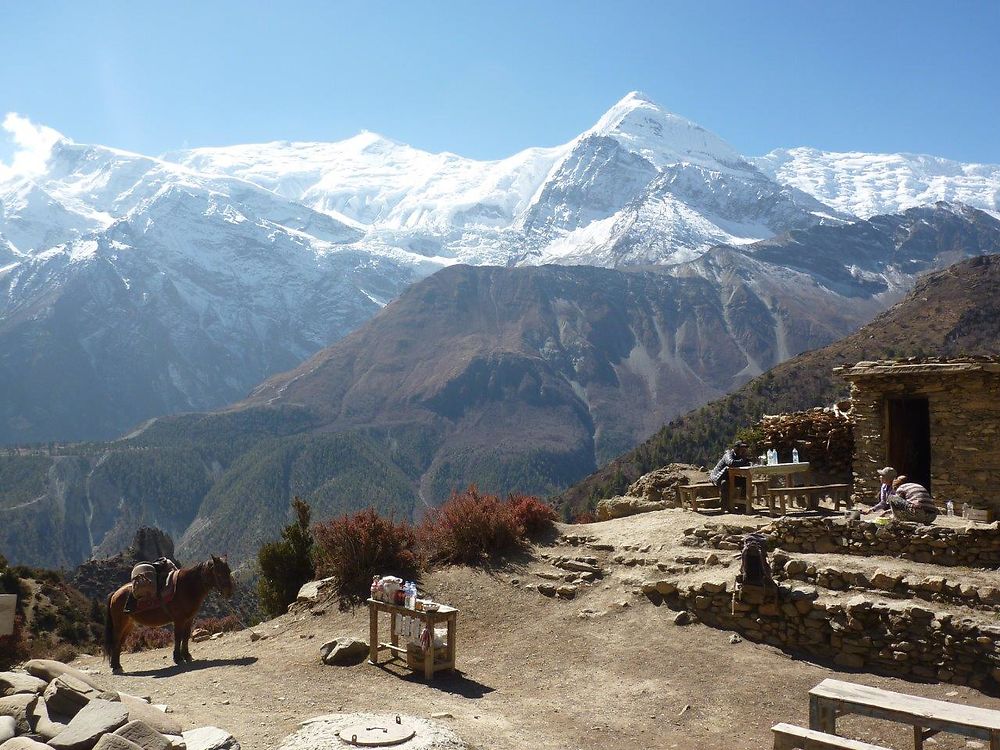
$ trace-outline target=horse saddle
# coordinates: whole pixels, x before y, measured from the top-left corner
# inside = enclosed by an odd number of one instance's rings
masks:
[[[161,558],[155,561],[139,563],[133,568],[131,576],[132,584],[132,594],[135,601],[134,611],[139,612],[162,607],[170,603],[175,596],[177,567],[172,561],[166,558]]]

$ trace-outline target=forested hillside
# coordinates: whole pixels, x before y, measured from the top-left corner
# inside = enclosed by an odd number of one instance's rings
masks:
[[[794,411],[831,403],[848,395],[848,385],[831,372],[836,365],[871,359],[917,356],[950,356],[1000,353],[1000,256],[992,255],[970,259],[922,278],[906,298],[852,335],[829,346],[800,355],[755,378],[731,394],[710,403],[666,424],[651,438],[555,498],[567,518],[592,509],[599,499],[621,493],[638,477],[655,468],[674,461],[710,465],[741,430],[755,423],[764,414]]]

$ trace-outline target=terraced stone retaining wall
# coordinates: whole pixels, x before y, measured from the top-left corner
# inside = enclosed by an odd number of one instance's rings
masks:
[[[834,566],[817,566],[809,561],[790,557],[781,551],[771,554],[771,565],[776,579],[801,581],[836,591],[845,590],[872,591],[882,596],[901,599],[918,599],[991,610],[1000,612],[1000,589],[995,586],[976,586],[960,580],[953,582],[942,576],[903,575],[878,569],[871,573],[841,569]]]
[[[963,528],[928,526],[893,521],[886,525],[835,517],[795,518],[785,517],[763,527],[711,524],[685,530],[687,546],[739,549],[743,535],[757,530],[769,537],[769,546],[790,552],[813,553],[834,553],[861,556],[889,556],[945,566],[961,566],[992,569],[1000,567],[1000,522]]]
[[[907,606],[870,601],[859,595],[842,604],[817,601],[817,591],[780,586],[778,602],[757,603],[735,602],[725,583],[707,582],[679,591],[666,580],[643,588],[648,597],[664,599],[672,608],[687,610],[707,625],[737,632],[748,640],[765,643],[793,652],[832,662],[842,667],[918,679],[935,680],[973,687],[996,694],[1000,689],[1000,653],[996,650],[1000,637],[1000,627],[987,627],[918,606]]]

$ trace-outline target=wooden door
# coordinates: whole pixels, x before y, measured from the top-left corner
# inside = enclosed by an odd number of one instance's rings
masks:
[[[905,474],[909,479],[931,489],[931,463],[929,405],[927,398],[901,398],[888,400],[887,416],[889,465],[893,466],[899,474]]]

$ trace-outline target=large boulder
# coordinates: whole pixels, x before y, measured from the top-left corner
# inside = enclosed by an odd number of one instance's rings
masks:
[[[663,503],[667,508],[676,505],[676,486],[710,481],[708,473],[694,465],[678,463],[671,463],[664,467],[659,468],[642,476],[631,485],[626,492],[627,496],[641,499],[649,503]]]
[[[65,729],[72,717],[51,713],[44,699],[39,699],[29,711],[29,721],[34,728],[34,732],[47,740],[51,740]]]
[[[121,703],[97,699],[91,701],[76,714],[64,730],[47,743],[57,750],[91,750],[103,735],[111,733],[128,722],[128,709]]]
[[[347,666],[359,664],[369,657],[369,644],[365,641],[349,637],[341,637],[323,644],[320,649],[321,657],[324,663],[330,665]]]
[[[600,500],[596,507],[596,521],[603,521],[637,514],[665,509],[668,505],[662,502],[652,502],[629,496],[617,496]]]
[[[0,745],[16,735],[16,721],[14,717],[10,716],[0,716]]]
[[[34,694],[17,694],[0,698],[0,717],[12,717],[15,721],[16,730],[19,735],[31,731],[29,716],[31,710],[40,698]]]
[[[44,700],[49,712],[69,717],[73,716],[88,703],[101,695],[100,691],[66,673],[52,680],[43,693]]]
[[[38,694],[44,691],[47,685],[46,681],[26,673],[22,672],[0,672],[0,696],[4,696],[25,693],[33,693]]]
[[[48,682],[62,675],[67,674],[101,692],[107,691],[107,687],[90,675],[84,673],[59,661],[44,659],[34,659],[25,663],[24,667],[30,674]]]

